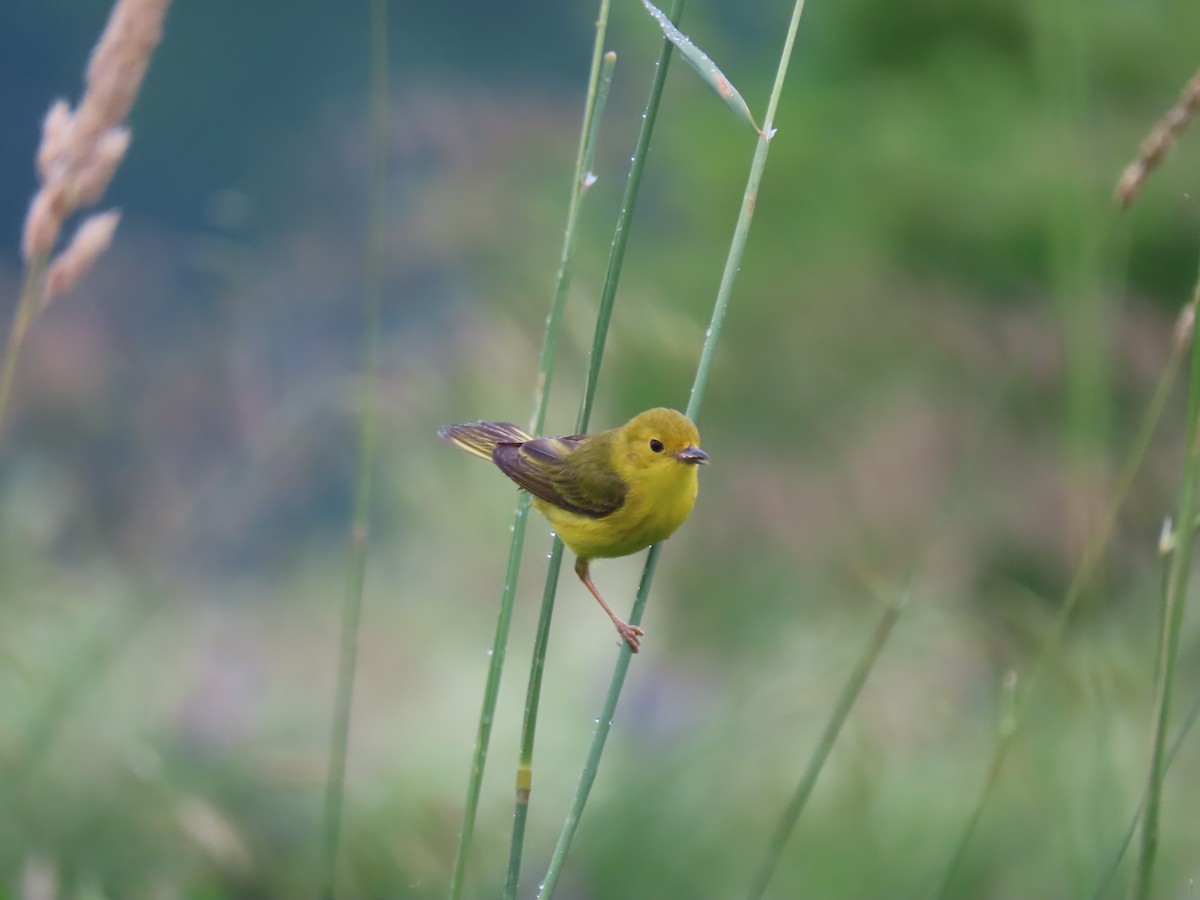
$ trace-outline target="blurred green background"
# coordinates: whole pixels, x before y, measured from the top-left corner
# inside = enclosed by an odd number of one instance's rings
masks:
[[[1195,138],[1187,134],[1132,210],[1118,216],[1111,198],[1118,174],[1197,66],[1195,3],[812,0],[804,15],[749,244],[699,425],[710,456],[695,514],[666,548],[615,728],[558,896],[573,898],[721,898],[741,895],[882,605],[904,595],[908,605],[835,749],[773,881],[769,897],[926,897],[936,890],[984,780],[999,725],[1003,674],[1029,674],[1086,547],[1103,526],[1118,472],[1170,353],[1172,328],[1196,275]],[[132,120],[134,144],[105,202],[125,210],[117,242],[75,294],[57,301],[32,328],[0,447],[0,895],[27,898],[312,897],[355,469],[367,196],[367,8],[299,0],[280,8],[224,2],[175,5]],[[343,877],[346,897],[444,897],[456,840],[516,494],[505,478],[435,439],[438,425],[487,417],[526,423],[562,229],[596,11],[592,3],[394,5],[381,439],[349,766]],[[950,896],[1092,896],[1141,797],[1148,758],[1162,573],[1158,529],[1177,501],[1183,410],[1182,391],[1171,399],[1099,571],[1042,679]],[[593,422],[607,428],[652,405],[685,406],[755,139],[686,67],[674,65],[635,221]],[[9,319],[20,287],[19,241],[42,113],[57,95],[74,99],[108,3],[8,0],[0,8],[0,308]],[[532,896],[559,830],[618,648],[609,622],[568,575],[556,611],[538,739],[522,896]],[[611,231],[660,36],[639,2],[619,0],[608,38],[620,57],[587,202],[548,430],[571,430]],[[496,897],[507,853],[519,725],[549,533],[537,518],[529,537],[467,894]],[[791,5],[695,3],[682,28],[722,66],[761,118]],[[1188,741],[1169,775],[1158,886],[1162,897],[1185,895],[1200,859],[1200,758]],[[630,608],[641,557],[597,563],[592,572],[618,611]],[[1197,632],[1189,623],[1182,648],[1180,714],[1200,689]],[[1128,861],[1108,895],[1124,893]]]

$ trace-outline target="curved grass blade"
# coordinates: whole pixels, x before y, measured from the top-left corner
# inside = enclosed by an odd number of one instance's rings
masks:
[[[658,24],[666,37],[676,48],[682,57],[740,118],[761,134],[761,130],[755,121],[746,103],[732,83],[708,56],[674,25],[669,17],[647,0],[642,0],[643,4]]]

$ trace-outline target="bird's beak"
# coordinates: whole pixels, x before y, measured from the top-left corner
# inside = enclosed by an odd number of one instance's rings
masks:
[[[676,453],[675,457],[682,462],[694,464],[707,464],[710,458],[704,451],[697,447],[689,445]]]

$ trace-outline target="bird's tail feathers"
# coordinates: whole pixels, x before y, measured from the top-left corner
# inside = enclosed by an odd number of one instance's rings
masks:
[[[451,425],[440,428],[437,433],[440,438],[472,454],[491,461],[495,447],[499,444],[523,443],[532,440],[532,436],[518,426],[510,423],[481,421],[476,423]]]

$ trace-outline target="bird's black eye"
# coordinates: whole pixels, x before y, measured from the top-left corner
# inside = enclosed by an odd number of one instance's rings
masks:
[[[650,449],[655,453],[661,453],[664,449],[663,443],[657,439],[651,439],[649,443]]]

